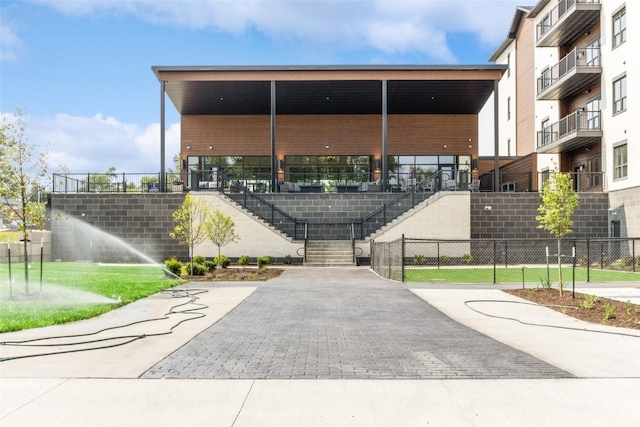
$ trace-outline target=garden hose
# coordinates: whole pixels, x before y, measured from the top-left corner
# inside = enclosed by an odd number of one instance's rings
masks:
[[[500,316],[485,313],[470,306],[471,303],[502,303],[519,304],[551,308],[558,308],[577,309],[577,307],[556,305],[547,305],[528,302],[517,301],[497,300],[486,299],[484,300],[468,300],[464,302],[465,306],[475,312],[481,315],[493,318],[507,320],[515,321],[524,325],[559,329],[586,332],[599,333],[603,334],[636,338],[640,338],[640,335],[619,332],[601,331],[591,329],[552,325],[526,322],[516,318]]]
[[[161,317],[137,321],[126,324],[105,328],[89,333],[44,337],[32,339],[0,342],[0,345],[28,347],[51,347],[74,346],[87,344],[104,343],[115,340],[127,340],[123,342],[86,348],[44,353],[31,354],[0,358],[0,362],[29,358],[64,354],[88,351],[111,348],[125,345],[144,338],[172,334],[174,329],[185,322],[206,317],[206,314],[198,311],[209,308],[204,304],[195,302],[200,298],[195,296],[209,291],[203,289],[179,289],[161,291],[162,294],[167,294],[174,298],[190,298],[187,302],[182,303],[172,306],[166,314]],[[120,329],[143,323],[169,319],[169,316],[174,314],[191,316],[172,325],[167,331],[159,333],[127,335],[66,343],[46,343],[49,341],[73,338],[90,337],[106,331]],[[192,304],[197,307],[180,310],[176,309]]]

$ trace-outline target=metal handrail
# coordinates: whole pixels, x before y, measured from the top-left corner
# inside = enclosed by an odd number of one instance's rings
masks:
[[[586,110],[580,109],[564,117],[560,120],[546,127],[542,130],[537,132],[537,148],[541,148],[563,138],[568,135],[578,131],[588,130],[597,131],[601,129],[601,110]]]

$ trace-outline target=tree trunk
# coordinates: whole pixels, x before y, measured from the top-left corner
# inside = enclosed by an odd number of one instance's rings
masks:
[[[190,275],[193,276],[193,260],[194,246],[195,245],[191,244],[189,250],[190,248],[190,255],[189,253],[190,263]]]
[[[557,252],[558,267],[559,271],[558,270],[559,278],[559,288],[560,296],[562,296],[563,287],[562,270],[561,265],[562,265],[561,244],[561,239],[559,238],[557,242],[558,243]]]

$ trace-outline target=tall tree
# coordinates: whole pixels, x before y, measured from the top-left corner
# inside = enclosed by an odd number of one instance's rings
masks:
[[[535,219],[539,222],[538,228],[544,229],[548,231],[557,238],[557,257],[559,276],[559,291],[561,296],[563,291],[561,242],[564,237],[572,232],[573,222],[571,218],[575,210],[579,205],[579,196],[573,189],[572,176],[568,173],[553,172],[544,184],[540,195],[542,203],[538,208],[538,214]]]
[[[224,214],[221,210],[216,208],[212,213],[209,218],[206,225],[206,230],[208,238],[218,247],[218,261],[219,267],[221,262],[221,247],[228,245],[228,244],[238,242],[239,236],[235,230],[235,224],[231,217]]]
[[[40,192],[46,187],[47,163],[47,152],[46,147],[36,154],[35,149],[36,145],[30,144],[28,140],[21,110],[17,108],[14,115],[3,117],[0,127],[0,202],[0,214],[15,218],[19,225],[19,229],[23,234],[23,254],[25,261],[24,271],[25,283],[25,293],[29,294],[28,246],[29,240],[29,227],[36,224],[40,225],[44,223],[45,217],[45,202],[40,199]]]
[[[191,195],[187,194],[180,208],[173,213],[173,219],[175,224],[174,229],[169,235],[178,241],[182,245],[189,247],[190,266],[191,266],[190,274],[193,275],[193,264],[194,246],[202,242],[208,237],[206,231],[206,225],[210,216],[210,212],[209,207],[205,200],[195,198]]]

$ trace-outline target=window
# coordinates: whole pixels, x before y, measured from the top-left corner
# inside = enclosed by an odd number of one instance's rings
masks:
[[[550,173],[549,169],[544,169],[546,170],[541,171],[540,176],[541,181],[540,186],[540,188],[542,188],[545,182],[549,180],[550,178]]]
[[[585,49],[586,57],[586,66],[600,66],[600,37],[595,38],[595,39],[588,43]]]
[[[599,187],[601,184],[601,176],[600,157],[594,157],[587,160],[587,174],[588,174],[587,178],[589,187]]]
[[[627,177],[627,143],[614,147],[614,179],[621,179]]]
[[[511,73],[510,60],[510,53],[508,53],[507,56],[507,77],[509,78]]]
[[[510,120],[511,116],[511,97],[508,97],[507,100],[507,120]]]
[[[548,145],[552,142],[551,139],[552,135],[551,134],[550,120],[547,118],[541,122],[542,134],[543,135],[542,146]]]
[[[613,113],[616,114],[625,111],[627,107],[627,91],[626,76],[625,76],[613,82],[613,99],[614,103],[613,108]]]
[[[597,98],[590,101],[586,104],[587,130],[591,130],[600,129],[600,97]]]
[[[613,16],[613,46],[614,48],[618,46],[626,41],[626,9],[624,8]]]
[[[511,138],[508,138],[507,141],[507,156],[511,156]]]

